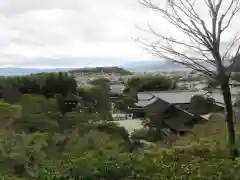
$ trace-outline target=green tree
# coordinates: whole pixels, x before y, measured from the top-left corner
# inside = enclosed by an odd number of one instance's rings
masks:
[[[214,100],[209,98],[205,98],[204,96],[196,95],[192,97],[190,102],[191,104],[192,109],[193,107],[193,111],[197,116],[210,113],[211,111],[212,113],[215,107],[215,102]]]
[[[2,124],[2,125],[6,123],[7,125],[8,121],[12,121],[11,120],[20,118],[22,114],[22,107],[18,105],[14,105],[6,103],[7,102],[0,101],[0,120]]]
[[[54,119],[52,119],[51,113],[57,112],[56,111],[57,107],[57,103],[56,102],[52,100],[48,100],[43,96],[38,96],[28,95],[26,94],[22,96],[20,103],[21,104],[23,108],[22,112],[22,116],[20,120],[18,121],[17,126],[20,130],[24,130],[28,132],[32,132],[41,131],[41,132],[48,131],[53,131],[58,129],[58,122]]]
[[[129,91],[133,89],[134,90],[138,90],[141,86],[143,84],[143,80],[142,79],[144,78],[138,77],[133,77],[133,78],[128,80],[127,85],[128,89],[131,89]]]
[[[2,101],[0,101],[0,142],[3,138],[4,139],[10,135],[10,134],[14,132],[15,127],[15,123],[18,122],[22,115],[22,107],[18,105],[14,105],[6,103]]]
[[[2,87],[1,90],[2,97],[1,98],[5,101],[11,104],[17,103],[19,102],[22,95],[18,90],[19,89],[13,88],[15,87],[11,87],[5,86],[7,87]]]
[[[25,76],[13,77],[3,77],[0,79],[0,83],[2,91],[3,92],[5,93],[8,98],[12,98],[8,96],[7,96],[8,90],[13,90],[17,92],[19,92],[23,94],[36,94],[43,95],[48,98],[52,98],[56,94],[62,94],[64,97],[67,93],[72,92],[70,93],[75,93],[76,91],[77,84],[74,78],[70,77],[67,73],[41,73],[39,74],[29,75]]]
[[[60,120],[60,125],[62,128],[63,129],[69,129],[79,126],[84,123],[88,123],[90,119],[90,117],[88,113],[82,112],[69,112],[65,114],[64,114]]]
[[[90,112],[94,113],[95,112],[99,112],[99,113],[104,115],[107,118],[109,118],[109,111],[111,106],[109,90],[107,86],[103,86],[99,87],[94,87],[89,89],[85,91],[85,96],[84,96],[86,101],[86,105]]]
[[[93,80],[90,82],[92,85],[99,86],[107,86],[108,85],[110,81],[108,79],[104,78],[101,78]]]
[[[172,89],[176,87],[176,82],[173,81],[167,78],[162,76],[157,76],[159,77],[149,77],[144,80],[142,85],[141,86],[141,87],[137,90],[142,92],[145,91],[162,91]]]
[[[0,151],[1,160],[0,164],[2,170],[8,168],[12,170],[15,175],[20,176],[36,177],[38,172],[38,169],[46,155],[44,151],[43,152],[43,148],[47,146],[47,140],[48,136],[49,135],[40,133],[28,134],[23,133],[19,134],[14,134],[10,139],[5,141],[1,143],[1,147],[2,147]]]
[[[176,81],[163,76],[141,76],[139,77],[135,77],[129,80],[127,85],[128,87],[125,92],[131,93],[133,91],[161,91],[165,90],[174,89],[178,86],[176,86]]]

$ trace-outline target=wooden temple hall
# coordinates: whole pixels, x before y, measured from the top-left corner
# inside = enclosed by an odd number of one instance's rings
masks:
[[[192,128],[199,120],[194,114],[184,109],[189,105],[190,107],[190,102],[191,98],[195,95],[201,95],[201,92],[195,91],[168,91],[166,92],[141,92],[137,94],[138,102],[134,104],[134,106],[128,109],[133,113],[134,117],[151,120],[159,120],[159,122],[164,128],[168,128],[173,132],[179,134],[183,134],[187,132],[190,132]],[[199,118],[203,120],[207,120],[203,117]]]

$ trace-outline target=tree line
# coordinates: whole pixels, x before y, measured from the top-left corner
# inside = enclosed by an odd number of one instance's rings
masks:
[[[70,76],[66,73],[58,72],[60,73],[44,73],[32,75],[23,76],[9,77],[1,77],[0,79],[0,83],[1,95],[4,100],[11,103],[18,101],[22,93],[23,94],[31,94],[42,95],[46,97],[47,98],[52,98],[57,94],[62,94],[60,95],[65,96],[69,93],[75,93],[76,91],[77,84],[75,80]]]

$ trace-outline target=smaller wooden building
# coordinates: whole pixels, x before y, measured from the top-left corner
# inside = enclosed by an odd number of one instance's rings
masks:
[[[84,106],[83,99],[82,97],[74,94],[69,94],[65,97],[64,98],[64,104],[68,111],[72,111],[74,108],[78,107],[82,107]]]

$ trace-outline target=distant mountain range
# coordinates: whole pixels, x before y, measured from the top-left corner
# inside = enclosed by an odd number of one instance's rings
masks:
[[[185,70],[187,69],[183,66],[179,64],[163,61],[152,61],[148,60],[150,61],[140,61],[127,63],[121,66],[118,66],[132,72],[148,72],[167,71],[180,71]],[[46,72],[46,73],[53,72],[61,72],[59,71],[65,72],[73,69],[61,68],[46,69],[32,68],[23,68],[11,67],[7,67],[5,68],[0,68],[0,76],[7,76],[24,75],[41,73]]]
[[[5,68],[0,68],[0,75],[3,76],[12,76],[23,75],[34,74],[46,72],[47,73],[54,72],[67,71],[67,69],[61,68],[49,69],[45,69],[29,68],[17,68],[7,67]]]
[[[127,70],[134,72],[149,72],[166,71],[182,71],[187,69],[186,67],[180,64],[170,62],[166,61],[140,61],[138,62],[133,62],[125,64],[122,67],[126,69]]]

